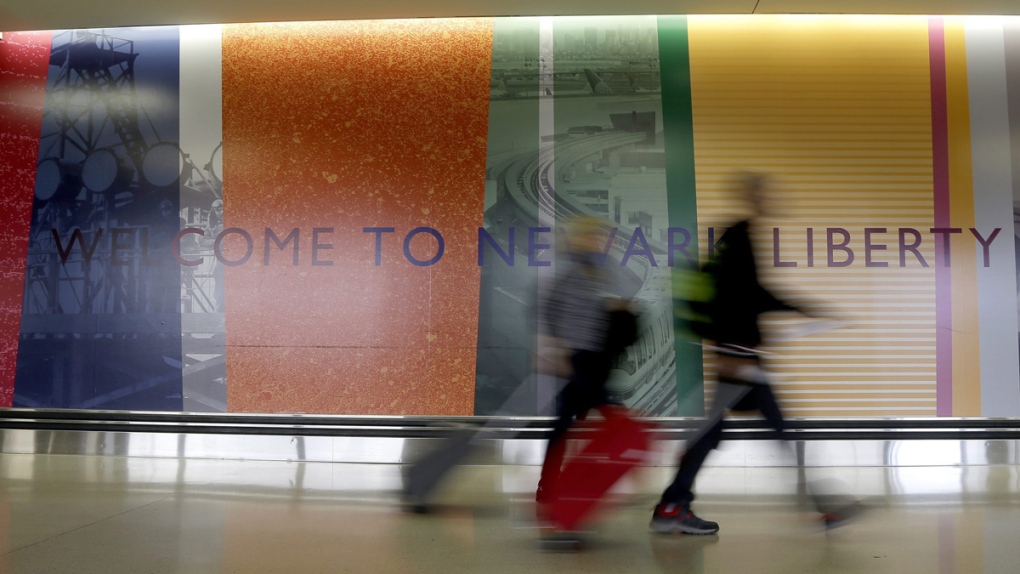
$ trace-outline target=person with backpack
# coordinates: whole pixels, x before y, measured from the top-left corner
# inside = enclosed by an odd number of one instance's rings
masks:
[[[690,306],[688,317],[694,318],[693,332],[713,342],[717,365],[719,387],[705,427],[695,434],[682,457],[675,478],[665,490],[654,510],[650,525],[654,532],[666,534],[716,534],[719,530],[719,524],[697,517],[691,509],[694,481],[705,459],[721,440],[723,416],[726,410],[759,411],[770,426],[782,435],[786,430],[786,424],[761,363],[758,350],[763,338],[758,321],[762,314],[774,311],[791,311],[813,316],[818,314],[802,305],[795,305],[778,298],[759,282],[751,237],[753,218],[767,213],[768,177],[762,174],[746,173],[740,175],[738,184],[751,209],[751,216],[730,226],[720,240],[716,256],[701,270],[698,290],[703,297]],[[824,517],[831,526],[849,517],[853,508],[847,507]]]

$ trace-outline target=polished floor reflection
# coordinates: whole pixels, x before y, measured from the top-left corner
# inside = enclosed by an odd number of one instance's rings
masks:
[[[707,537],[664,537],[648,534],[647,521],[657,492],[669,478],[669,469],[645,469],[623,482],[580,553],[539,551],[530,497],[537,479],[536,466],[479,466],[462,468],[442,495],[440,512],[425,516],[400,512],[396,494],[402,481],[399,467],[390,465],[268,462],[50,455],[0,454],[0,573],[127,573],[392,572],[396,573],[521,572],[815,573],[830,572],[905,573],[1020,572],[1020,467],[1013,465],[956,467],[830,468],[809,470],[809,481],[836,477],[871,504],[871,510],[858,521],[830,534],[821,529],[814,515],[798,506],[795,469],[707,467],[699,479],[698,513],[721,524],[720,535]]]

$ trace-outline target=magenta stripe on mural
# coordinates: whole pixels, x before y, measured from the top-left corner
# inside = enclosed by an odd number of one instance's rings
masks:
[[[935,227],[950,227],[949,143],[947,109],[946,60],[943,19],[932,17],[929,21],[929,38],[933,163],[933,199]],[[950,268],[944,265],[946,255],[943,243],[937,241],[935,245],[936,315],[936,388],[937,394],[936,407],[938,416],[951,416],[953,400],[952,377],[952,312]]]

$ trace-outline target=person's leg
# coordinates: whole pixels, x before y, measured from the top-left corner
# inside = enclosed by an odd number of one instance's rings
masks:
[[[781,447],[784,451],[788,449],[789,460],[794,461],[796,465],[798,497],[802,505],[808,498],[808,489],[806,481],[803,454],[803,448],[798,449],[798,443],[792,441],[788,431],[787,425],[770,385],[763,372],[760,376],[756,377],[754,384],[747,384],[748,392],[738,405],[733,406],[734,411],[758,411],[765,420],[769,427],[777,432],[782,443]]]
[[[798,497],[802,506],[809,506],[821,514],[822,519],[826,526],[831,528],[843,525],[857,516],[864,509],[859,501],[849,494],[849,490],[841,481],[835,480],[826,481],[822,480],[808,481],[803,445],[791,440],[786,423],[769,384],[754,385],[754,391],[749,395],[771,428],[780,433],[782,439],[796,462]]]
[[[551,431],[542,469],[536,500],[547,502],[562,468],[567,443],[566,436],[575,419],[583,416],[591,408],[605,402],[605,380],[608,376],[608,366],[600,354],[584,351],[576,351],[571,358],[573,372],[570,380],[560,395],[557,407],[557,419]]]
[[[778,432],[781,443],[780,447],[784,457],[796,465],[798,505],[803,506],[810,498],[807,485],[803,455],[803,444],[793,441],[788,432],[788,427],[769,384],[764,382],[758,384],[750,385],[751,389],[743,402],[741,410],[758,411],[765,420],[769,427]]]
[[[748,396],[753,403],[755,407],[762,415],[770,427],[780,433],[782,440],[789,440],[786,423],[781,411],[769,384],[759,384],[751,385],[752,389]]]
[[[663,534],[697,534],[701,535],[714,534],[719,531],[719,525],[714,522],[703,520],[692,513],[690,506],[694,498],[692,487],[696,476],[709,452],[717,446],[721,439],[722,429],[722,418],[713,421],[710,427],[689,447],[681,459],[678,471],[673,481],[665,490],[660,501],[653,512],[650,528],[655,532]]]
[[[557,402],[557,419],[550,434],[541,472],[536,498],[537,502],[547,502],[561,470],[566,448],[566,435],[573,423],[574,419],[579,414],[579,406],[580,384],[573,378],[563,390]]]
[[[689,446],[681,458],[678,471],[672,483],[665,489],[660,500],[660,505],[671,503],[688,507],[694,498],[692,487],[697,474],[708,455],[719,444],[722,434],[722,419],[713,423],[701,437]]]
[[[755,400],[748,396],[755,386],[747,383],[756,381],[762,371],[755,355],[741,351],[737,354],[725,353],[716,354],[719,364],[719,385],[706,423],[709,427],[700,429],[682,457],[675,479],[665,490],[654,512],[651,526],[656,532],[669,533],[711,534],[718,531],[718,524],[700,519],[691,512],[690,505],[694,499],[693,483],[710,451],[717,447],[722,437],[722,427],[724,414],[731,408],[743,408],[745,404]]]
[[[797,494],[802,506],[811,507],[820,514],[825,527],[832,528],[841,526],[853,520],[863,511],[863,506],[855,496],[851,495],[848,486],[838,479],[818,480],[808,480],[809,471],[806,467],[804,444],[792,440],[780,410],[770,387],[765,386],[759,401],[759,408],[771,427],[780,432],[796,461],[797,467]]]
[[[672,503],[687,506],[694,500],[692,487],[697,474],[711,450],[716,448],[721,440],[723,419],[727,411],[731,409],[741,410],[751,397],[748,396],[753,389],[753,385],[748,385],[743,382],[726,378],[721,380],[717,386],[714,400],[704,427],[696,431],[681,459],[678,471],[673,481],[663,493],[660,504]]]
[[[715,402],[709,412],[709,418],[706,422],[707,427],[698,430],[681,459],[677,473],[673,481],[665,490],[653,513],[653,517],[650,525],[653,531],[665,534],[681,533],[686,534],[714,534],[720,529],[717,523],[703,520],[694,515],[690,508],[694,496],[692,487],[698,473],[709,453],[718,446],[722,436],[723,416],[729,405],[719,403],[723,401],[737,400],[741,393],[731,393],[729,387],[725,393],[717,392]]]
[[[580,374],[580,378],[583,382],[584,399],[587,403],[588,408],[595,408],[608,403],[608,392],[606,387],[612,364],[610,357],[606,353],[589,352],[585,351],[575,354],[577,359],[574,368]]]

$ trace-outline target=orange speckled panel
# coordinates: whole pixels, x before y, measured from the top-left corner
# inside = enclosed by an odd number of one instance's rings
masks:
[[[228,409],[237,412],[286,412],[370,414],[467,415],[473,414],[480,272],[476,260],[477,227],[482,226],[492,37],[492,19],[460,19],[233,25],[223,27],[224,227],[244,229],[252,238],[255,252],[244,264],[225,267]],[[416,267],[404,257],[404,237],[417,227],[431,227],[442,234],[446,250],[436,265]],[[281,251],[270,241],[270,262],[265,264],[266,227],[281,238],[298,228],[298,264],[293,266],[290,246]],[[422,261],[436,254],[437,240],[422,232],[409,243],[410,254]],[[226,259],[241,259],[246,245],[240,234],[233,234],[223,242]],[[382,234],[380,265],[375,265],[376,236],[363,228],[393,228],[395,232]],[[313,265],[313,233],[316,228],[333,231],[319,231],[317,259],[332,265]]]

